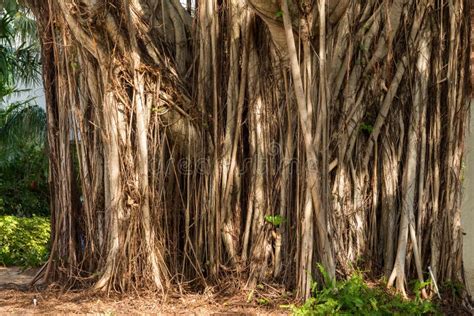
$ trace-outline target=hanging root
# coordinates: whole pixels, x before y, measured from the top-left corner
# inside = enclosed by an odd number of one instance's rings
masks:
[[[412,279],[423,281],[429,264],[437,281],[462,280],[462,238],[460,225],[461,171],[467,115],[466,103],[469,53],[468,0],[452,1],[443,0],[293,1],[198,0],[183,7],[179,1],[125,1],[26,0],[37,18],[42,45],[43,80],[46,92],[52,204],[51,209],[52,227],[51,256],[39,277],[70,286],[87,286],[106,291],[128,291],[143,288],[163,293],[173,288],[203,290],[232,276],[251,288],[263,282],[279,282],[289,288],[296,288],[299,298],[310,297],[312,280],[325,281],[316,266],[320,262],[331,279],[349,274],[356,268],[367,268],[375,276],[388,275],[388,285],[407,295],[406,283]]]

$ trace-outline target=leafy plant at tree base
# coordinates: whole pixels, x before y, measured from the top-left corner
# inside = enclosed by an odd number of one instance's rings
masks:
[[[13,216],[0,216],[0,265],[9,266],[36,267],[44,263],[47,259],[49,251],[50,225],[49,217],[44,217],[21,218]]]
[[[427,300],[423,300],[418,296],[412,300],[403,299],[400,295],[393,295],[387,292],[384,288],[376,287],[369,287],[360,273],[356,273],[347,280],[345,280],[329,283],[329,286],[319,290],[317,286],[313,286],[313,296],[307,300],[303,306],[293,308],[294,315],[416,315],[439,314],[436,306],[431,302]],[[419,289],[421,285],[415,287]]]

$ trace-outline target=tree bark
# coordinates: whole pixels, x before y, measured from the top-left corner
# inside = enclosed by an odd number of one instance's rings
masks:
[[[181,5],[179,1],[145,0],[92,1],[88,0],[26,0],[37,19],[42,46],[43,77],[47,103],[52,205],[52,253],[42,276],[49,281],[120,291],[145,288],[163,292],[189,281],[198,289],[231,277],[239,277],[248,288],[272,279],[296,290],[300,298],[310,297],[312,279],[322,279],[316,267],[319,262],[331,278],[345,277],[355,268],[369,268],[374,277],[384,274],[403,293],[410,278],[422,280],[430,265],[438,282],[462,279],[462,237],[460,219],[461,171],[467,115],[469,44],[469,1],[426,0],[308,1],[199,0]],[[81,194],[82,204],[74,203]]]

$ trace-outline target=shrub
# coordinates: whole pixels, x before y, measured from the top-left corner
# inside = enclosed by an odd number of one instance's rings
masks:
[[[350,279],[330,283],[328,287],[318,290],[316,284],[313,288],[313,296],[305,302],[304,306],[292,308],[295,315],[396,315],[415,315],[438,314],[436,306],[431,302],[427,300],[423,300],[418,296],[412,300],[403,299],[400,295],[394,295],[387,292],[386,289],[379,287],[369,287],[360,273],[356,273]]]
[[[43,217],[22,218],[13,216],[0,216],[0,265],[30,267],[39,266],[47,260],[49,248],[50,228],[49,218]]]

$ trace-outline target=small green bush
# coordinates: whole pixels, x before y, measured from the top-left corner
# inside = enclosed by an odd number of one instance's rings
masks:
[[[22,218],[13,216],[0,216],[0,265],[9,266],[15,266],[32,267],[39,266],[47,260],[49,250],[50,228],[50,223],[49,218],[43,217]]]
[[[313,296],[305,302],[304,306],[292,308],[294,315],[424,315],[439,314],[435,305],[431,301],[423,300],[418,296],[412,300],[403,299],[401,296],[389,294],[384,288],[378,287],[369,287],[360,273],[356,273],[350,279],[331,283],[328,287],[318,290],[316,284],[313,288]]]

